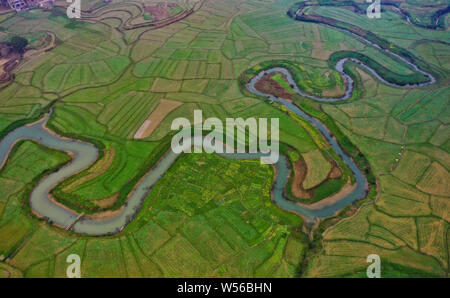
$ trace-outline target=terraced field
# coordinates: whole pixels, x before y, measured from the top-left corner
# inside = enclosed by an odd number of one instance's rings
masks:
[[[65,276],[66,256],[76,252],[82,257],[82,276],[221,277],[365,276],[367,254],[378,253],[383,261],[383,276],[447,276],[449,269],[449,149],[448,117],[449,113],[448,80],[450,67],[448,31],[428,29],[409,23],[393,10],[388,10],[380,20],[372,21],[347,9],[325,6],[310,8],[309,13],[339,20],[369,31],[390,42],[391,48],[405,49],[438,78],[437,83],[426,87],[400,88],[384,85],[361,66],[349,63],[347,67],[355,79],[355,95],[350,101],[338,104],[320,103],[296,95],[290,100],[331,126],[339,140],[346,139],[356,161],[367,166],[377,185],[366,200],[349,207],[335,217],[322,221],[308,240],[300,217],[281,210],[269,199],[274,170],[257,162],[228,160],[215,155],[183,155],[150,193],[136,219],[116,236],[96,238],[78,235],[49,225],[30,213],[28,194],[39,178],[69,160],[69,156],[30,142],[19,143],[0,174],[0,240],[0,265],[5,276]],[[159,1],[149,1],[142,4],[126,1],[113,1],[107,5],[97,1],[87,2],[83,8],[87,15],[80,21],[68,20],[60,7],[50,11],[34,10],[0,18],[1,35],[50,32],[56,36],[56,48],[33,57],[17,69],[14,82],[0,91],[0,128],[2,135],[21,124],[35,121],[51,104],[53,111],[48,127],[63,135],[92,142],[101,150],[101,156],[90,168],[66,180],[52,191],[54,199],[73,209],[88,214],[119,209],[138,180],[152,167],[167,148],[172,120],[181,116],[192,119],[194,109],[202,109],[205,117],[280,118],[280,138],[292,164],[301,161],[306,172],[301,185],[304,191],[314,190],[303,197],[290,197],[301,202],[314,202],[334,194],[352,179],[348,171],[330,152],[319,133],[305,123],[242,88],[242,74],[249,71],[257,72],[266,65],[289,64],[300,89],[312,95],[331,97],[344,93],[344,83],[329,62],[334,52],[356,51],[403,77],[410,78],[416,73],[401,61],[368,45],[356,37],[331,27],[292,19],[285,14],[297,1],[208,0],[204,1],[173,1],[173,7],[155,8]],[[136,133],[157,108],[168,100],[178,103],[146,138],[135,138]],[[290,86],[278,75],[273,80],[289,91]],[[418,5],[408,0],[405,9],[411,12]],[[330,179],[333,167],[343,173]]]

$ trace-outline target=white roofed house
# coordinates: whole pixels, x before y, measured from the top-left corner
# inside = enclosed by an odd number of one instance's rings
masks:
[[[28,9],[28,5],[26,1],[24,0],[8,0],[8,3],[11,8],[17,10],[15,11],[20,11]]]
[[[49,7],[53,6],[54,2],[53,0],[1,0],[3,5],[4,4],[6,3],[8,5],[13,9],[17,11],[21,11],[40,7]]]

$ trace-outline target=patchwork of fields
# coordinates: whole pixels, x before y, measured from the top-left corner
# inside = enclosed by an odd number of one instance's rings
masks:
[[[303,218],[280,210],[270,199],[274,170],[257,162],[227,160],[215,155],[186,155],[181,157],[152,190],[136,218],[118,235],[107,237],[80,236],[48,225],[31,214],[27,195],[45,170],[54,169],[69,160],[69,156],[28,141],[18,144],[7,164],[0,173],[0,276],[65,277],[67,255],[74,253],[81,255],[83,276],[139,277],[292,277],[365,276],[366,257],[373,252],[381,256],[385,276],[447,276],[449,271],[450,219],[450,151],[448,78],[450,74],[449,30],[423,29],[407,22],[390,10],[379,20],[373,21],[344,8],[323,6],[310,8],[313,13],[340,20],[370,31],[418,57],[439,77],[438,83],[422,88],[395,88],[382,84],[360,66],[349,65],[358,78],[359,98],[340,104],[322,104],[296,95],[291,98],[295,103],[327,116],[364,156],[377,180],[377,199],[359,203],[357,212],[344,211],[339,217],[325,220],[314,233],[314,246],[303,231]],[[311,94],[330,97],[344,93],[342,78],[329,64],[329,56],[338,51],[358,51],[399,75],[411,75],[415,72],[402,62],[368,45],[352,35],[318,24],[296,21],[285,14],[296,0],[240,0],[172,1],[184,9],[171,9],[170,18],[195,6],[195,11],[176,22],[156,28],[138,25],[160,20],[149,16],[133,2],[113,0],[110,4],[98,6],[100,1],[89,1],[85,10],[92,10],[83,21],[68,20],[58,7],[50,11],[31,10],[0,19],[0,39],[12,34],[52,32],[56,37],[56,47],[20,65],[11,84],[0,91],[0,131],[8,131],[19,121],[33,121],[51,104],[53,111],[48,127],[61,134],[101,144],[101,158],[88,169],[66,180],[52,191],[54,198],[70,208],[88,214],[121,208],[134,185],[157,161],[168,145],[172,120],[178,117],[193,119],[194,109],[203,109],[203,117],[280,118],[280,141],[288,148],[290,162],[304,161],[306,171],[302,186],[305,190],[314,189],[316,197],[329,196],[350,180],[348,169],[342,168],[343,178],[328,179],[335,164],[318,132],[286,112],[244,91],[239,78],[249,68],[257,71],[262,63],[288,61],[297,68],[298,87]],[[289,87],[280,75],[274,80],[289,91]],[[161,1],[147,1],[148,8]],[[154,8],[148,12],[166,14]]]
[[[81,256],[84,277],[134,277],[243,276],[290,276],[295,275],[306,251],[306,239],[292,228],[302,223],[298,216],[281,211],[271,203],[270,194],[272,170],[269,166],[263,167],[256,161],[243,163],[226,159],[213,155],[187,155],[182,157],[169,171],[148,197],[139,215],[119,236],[100,238],[79,237],[67,232],[50,227],[31,218],[22,210],[26,200],[23,196],[31,180],[23,180],[21,176],[33,178],[43,170],[54,167],[69,158],[60,153],[46,149],[30,142],[23,142],[1,174],[2,188],[5,194],[2,198],[1,204],[3,215],[0,222],[0,235],[3,240],[0,247],[2,259],[8,256],[8,262],[3,264],[3,274],[14,274],[17,267],[25,277],[64,277],[67,264],[65,260],[69,254],[76,253]]]

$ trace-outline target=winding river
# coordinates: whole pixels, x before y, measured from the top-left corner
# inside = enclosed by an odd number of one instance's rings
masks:
[[[15,143],[19,140],[25,139],[37,141],[43,145],[54,149],[69,152],[72,157],[72,162],[64,167],[42,179],[32,191],[30,197],[30,204],[34,213],[49,220],[54,224],[61,227],[70,227],[75,233],[94,235],[104,235],[118,233],[126,224],[130,222],[139,211],[145,199],[153,187],[180,156],[170,149],[150,171],[140,181],[130,195],[125,205],[118,213],[106,218],[98,219],[90,219],[82,217],[77,213],[56,202],[50,197],[49,191],[65,179],[89,167],[98,158],[98,149],[92,144],[59,136],[48,130],[45,125],[49,118],[49,114],[38,122],[18,128],[7,135],[0,143],[0,163],[3,165]],[[354,201],[365,197],[367,189],[367,181],[365,177],[353,161],[340,147],[337,141],[331,135],[322,123],[304,113],[295,105],[285,102],[286,106],[294,112],[308,121],[318,128],[333,148],[351,170],[355,178],[356,188],[349,194],[330,204],[319,203],[311,205],[304,205],[287,200],[283,195],[283,191],[288,180],[290,172],[288,160],[282,154],[275,165],[276,177],[272,192],[273,201],[283,209],[294,212],[307,218],[320,218],[332,216],[337,211]],[[248,153],[224,153],[219,155],[230,159],[251,160],[259,159],[264,154],[258,153],[254,154]],[[249,88],[254,83],[250,82]],[[257,82],[257,76],[253,82]]]
[[[45,127],[49,117],[48,113],[44,118],[34,123],[17,128],[4,137],[0,142],[0,166],[4,165],[15,143],[23,139],[34,140],[45,146],[59,150],[69,152],[72,157],[72,162],[42,179],[32,191],[30,197],[30,204],[33,212],[60,227],[70,228],[76,233],[92,235],[106,235],[118,233],[135,217],[152,188],[163,176],[177,159],[179,155],[170,150],[158,162],[139,182],[130,194],[126,203],[120,210],[107,217],[94,219],[85,217],[56,202],[50,197],[49,191],[65,179],[89,167],[98,158],[98,149],[92,144],[66,138],[55,134]],[[344,72],[344,64],[349,61],[357,62],[385,84],[393,86],[398,86],[386,81],[372,69],[356,59],[350,58],[344,58],[337,62],[336,69],[345,79],[346,89],[344,96],[337,98],[321,98],[307,94],[300,90],[288,70],[281,68],[274,68],[263,71],[251,79],[247,86],[248,90],[256,95],[268,98],[282,105],[314,126],[323,136],[326,141],[351,171],[355,180],[355,184],[350,193],[343,195],[335,200],[325,200],[309,205],[297,203],[286,199],[284,195],[284,189],[287,184],[290,172],[288,160],[282,154],[275,166],[276,175],[271,194],[274,202],[282,209],[299,214],[308,220],[333,216],[338,211],[355,201],[366,197],[368,189],[368,183],[365,176],[353,160],[342,148],[324,124],[317,119],[307,114],[294,104],[290,102],[256,90],[255,85],[265,74],[278,72],[283,73],[295,92],[302,96],[323,102],[335,102],[349,99],[353,93],[353,79]],[[383,51],[396,56],[417,71],[427,76],[430,81],[420,84],[412,84],[407,86],[422,86],[434,83],[435,78],[404,58],[364,40]],[[260,158],[262,154],[252,154],[248,153],[236,154],[219,154],[227,158],[246,160]]]

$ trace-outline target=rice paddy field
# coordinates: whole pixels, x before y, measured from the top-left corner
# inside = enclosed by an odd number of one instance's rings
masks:
[[[415,20],[408,22],[390,6],[379,19],[373,20],[344,6],[327,5],[327,1],[309,1],[308,13],[340,21],[371,32],[389,43],[391,49],[403,49],[438,79],[436,83],[425,87],[395,87],[384,84],[364,68],[354,62],[346,65],[355,81],[355,94],[350,100],[338,103],[320,103],[294,93],[286,80],[279,73],[270,78],[292,96],[291,101],[326,124],[348,152],[367,173],[373,184],[367,199],[353,204],[334,217],[323,220],[311,231],[301,216],[281,210],[270,198],[275,169],[258,161],[230,160],[214,154],[183,154],[152,189],[135,219],[118,234],[101,237],[84,236],[54,226],[33,214],[28,201],[31,191],[41,178],[70,162],[70,156],[32,141],[22,141],[16,144],[0,175],[0,277],[66,277],[66,256],[75,253],[81,257],[81,274],[87,277],[365,277],[367,255],[378,254],[382,259],[382,277],[447,277],[449,272],[450,230],[450,150],[449,115],[450,37],[447,14],[439,18],[445,29],[432,29],[421,26],[431,23],[433,13],[446,7],[447,1],[427,1],[435,10],[420,10],[422,1],[394,1]],[[46,34],[55,35],[53,48],[23,59],[15,70],[15,79],[0,89],[0,133],[2,137],[14,128],[36,120],[52,107],[48,128],[61,135],[90,142],[100,149],[99,159],[87,169],[68,178],[53,189],[50,194],[57,202],[86,215],[121,209],[136,184],[157,162],[169,147],[172,134],[170,127],[174,118],[185,117],[193,121],[194,110],[202,109],[204,118],[279,118],[282,149],[292,164],[303,161],[304,176],[299,187],[310,196],[291,199],[307,204],[335,195],[345,185],[354,183],[350,171],[332,151],[315,128],[265,99],[254,96],[243,85],[244,74],[257,73],[267,67],[283,65],[289,68],[301,90],[315,96],[332,97],[344,95],[345,83],[330,61],[333,53],[357,51],[403,78],[413,76],[415,71],[399,59],[369,45],[357,37],[332,27],[293,19],[286,13],[298,0],[237,0],[143,1],[113,0],[108,3],[101,1],[84,1],[82,20],[67,19],[63,1],[50,9],[0,14],[0,41],[14,35],[38,39]],[[365,8],[365,1],[350,1]]]

